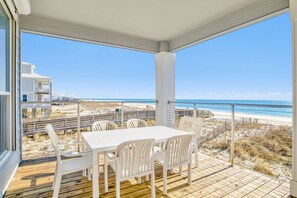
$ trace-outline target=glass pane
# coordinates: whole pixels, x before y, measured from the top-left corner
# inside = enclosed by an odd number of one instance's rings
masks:
[[[0,4],[0,91],[9,92],[9,83],[8,85],[9,79],[9,19],[2,6]]]
[[[7,123],[7,119],[5,119],[7,116],[7,110],[6,105],[7,107],[6,98],[8,96],[0,96],[0,156],[7,148],[7,144],[6,146],[7,138]]]

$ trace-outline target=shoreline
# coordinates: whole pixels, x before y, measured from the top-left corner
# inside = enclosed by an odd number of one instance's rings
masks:
[[[235,118],[236,120],[244,118],[249,119],[257,119],[259,123],[268,124],[275,124],[279,125],[280,124],[291,125],[292,123],[292,119],[291,117],[279,116],[268,115],[254,114],[238,112],[235,111]],[[155,103],[124,103],[124,106],[130,108],[144,109],[148,109],[152,110],[156,108],[156,107]],[[215,111],[206,109],[204,109],[209,111],[214,114],[214,118],[213,116],[212,119],[231,119],[231,112],[223,111]],[[191,108],[183,107],[176,107],[176,109],[190,109],[191,111]],[[89,102],[91,101],[85,100],[85,102]],[[110,103],[106,103],[107,106]]]
[[[243,113],[239,113],[235,111],[235,119],[249,118],[253,119],[257,119],[260,123],[273,124],[280,124],[291,125],[292,123],[292,118],[290,117],[279,116],[267,115],[255,114]],[[231,112],[221,111],[217,111],[207,110],[214,114],[214,119],[231,119]],[[147,108],[148,106],[152,106],[150,107],[155,108],[155,106],[154,104],[142,103],[141,104],[137,103],[128,103],[124,105],[126,106],[140,108]],[[182,107],[178,107],[175,109],[189,109],[191,108]]]

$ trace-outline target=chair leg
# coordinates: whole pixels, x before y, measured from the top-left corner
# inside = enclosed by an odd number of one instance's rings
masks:
[[[182,173],[182,166],[180,166],[179,169],[179,174],[181,177]]]
[[[188,164],[188,183],[190,186],[192,182],[191,175],[191,168],[192,164],[190,161]]]
[[[87,170],[88,181],[91,181],[92,177],[91,179],[92,175],[91,174],[91,169],[90,168],[88,169]]]
[[[53,198],[58,198],[60,186],[62,177],[62,171],[58,169],[55,182],[54,187]]]
[[[195,162],[195,167],[197,168],[199,164],[198,163],[198,147],[197,142],[194,146]]]
[[[141,182],[141,177],[138,177],[137,181],[139,185]]]
[[[83,170],[82,171],[82,176],[85,176],[83,177],[87,176],[87,170],[85,169]]]
[[[155,188],[155,174],[153,170],[153,173],[151,175],[151,197],[154,198],[155,198],[155,193],[156,195]]]
[[[117,175],[116,177],[116,198],[120,198],[120,181]]]
[[[56,180],[58,167],[58,165],[56,162],[55,172],[52,186],[52,190],[54,190],[54,188]]]
[[[163,195],[166,195],[167,193],[167,169],[163,168]]]
[[[146,181],[149,181],[149,175],[145,175],[147,176],[145,177]]]
[[[104,156],[104,180],[105,192],[108,192],[108,169],[107,158],[108,157]]]

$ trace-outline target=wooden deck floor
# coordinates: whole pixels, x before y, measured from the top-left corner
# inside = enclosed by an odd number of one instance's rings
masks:
[[[268,198],[275,197],[289,197],[289,184],[255,172],[250,170],[244,169],[238,166],[231,168],[227,162],[223,162],[200,153],[200,164],[199,168],[193,168],[192,176],[193,182],[191,186],[187,186],[187,171],[185,166],[182,177],[177,174],[168,174],[168,195],[165,197],[184,197],[182,198],[197,197],[213,198],[218,197],[264,197]],[[4,197],[51,197],[52,193],[51,188],[55,166],[55,161],[35,161],[22,163],[12,181]],[[81,172],[67,175],[63,177],[59,197],[92,197],[92,183],[85,177],[81,177]],[[145,182],[143,177],[143,183],[139,184],[134,180],[121,183],[121,197],[150,197],[150,182]],[[104,193],[103,186],[103,167],[100,167],[100,192],[101,197],[115,197],[114,174],[110,168],[109,188],[110,187],[109,193]],[[162,192],[162,170],[160,165],[156,165],[156,187],[157,197],[163,197]],[[177,173],[178,170],[173,170]]]

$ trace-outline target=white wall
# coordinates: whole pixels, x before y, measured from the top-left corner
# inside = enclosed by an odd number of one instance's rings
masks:
[[[31,74],[33,73],[33,70],[31,65],[25,64],[22,63],[22,73]]]
[[[22,86],[21,84],[22,88],[22,93],[29,92],[34,92],[34,79],[30,78],[22,78]]]

